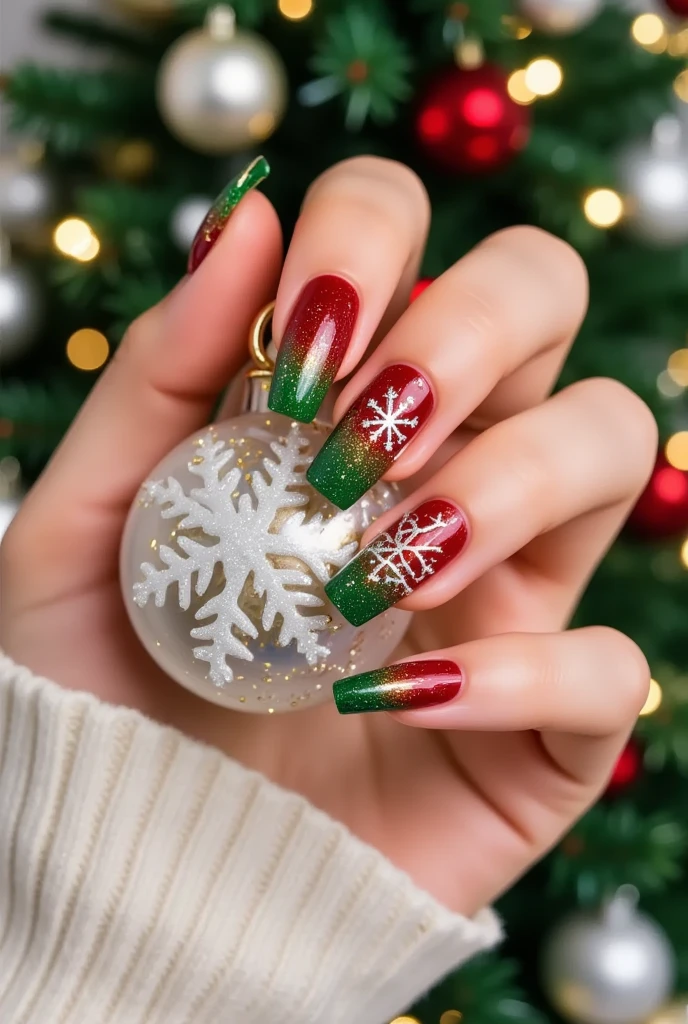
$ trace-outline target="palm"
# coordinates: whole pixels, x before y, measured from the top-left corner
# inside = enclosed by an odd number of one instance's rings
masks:
[[[32,583],[30,599],[23,600],[23,572],[12,575],[13,563],[7,567],[4,627],[13,637],[12,654],[62,684],[77,689],[92,689],[106,701],[128,705],[219,748],[282,785],[299,792],[381,850],[441,900],[469,912],[476,909],[526,867],[544,841],[554,837],[579,794],[577,786],[562,793],[563,780],[530,732],[503,734],[458,734],[406,729],[388,716],[340,717],[331,704],[305,713],[269,718],[219,710],[177,686],[149,659],[131,628],[121,596],[117,568],[118,543],[123,525],[122,515],[103,529],[92,523],[84,535],[93,537],[91,557],[75,558],[69,579],[43,561],[44,594]],[[416,615],[399,655],[439,649],[482,636],[520,629],[534,631],[559,628],[565,610],[552,611],[551,593],[515,561],[500,565],[441,609]]]

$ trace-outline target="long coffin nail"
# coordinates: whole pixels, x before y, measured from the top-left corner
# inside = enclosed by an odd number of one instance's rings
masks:
[[[446,703],[458,695],[462,684],[462,675],[456,663],[448,660],[423,660],[402,663],[353,676],[334,683],[333,689],[336,706],[341,714],[397,710],[410,710],[424,708]]]
[[[323,275],[313,279],[304,287],[288,322],[278,354],[268,403],[271,410],[291,417],[302,422],[312,421],[336,375],[351,340],[359,307],[359,296],[354,286],[340,276]]]
[[[267,178],[270,172],[269,164],[264,157],[259,156],[246,167],[239,175],[232,179],[216,199],[196,235],[190,250],[188,264],[188,272],[193,273],[200,265],[218,240],[232,212],[246,194]]]
[[[405,364],[395,364],[388,367],[378,374],[349,409],[316,457],[307,474],[309,482],[340,509],[347,509],[381,477],[414,438],[431,413],[435,403],[429,381],[413,367]]]
[[[409,595],[443,568],[461,552],[468,538],[467,521],[458,507],[446,499],[430,499],[404,515],[376,538],[330,580],[325,589],[329,598],[351,624],[360,626]]]

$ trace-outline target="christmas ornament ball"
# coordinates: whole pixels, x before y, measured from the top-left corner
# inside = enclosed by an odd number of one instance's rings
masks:
[[[622,887],[608,903],[596,911],[579,910],[565,918],[548,938],[542,962],[543,986],[553,1006],[567,1020],[576,1024],[641,1024],[664,1003],[671,991],[675,972],[674,953],[665,934],[654,921],[636,909],[637,892],[630,887]]]
[[[635,740],[631,738],[621,753],[615,765],[606,790],[606,796],[616,796],[626,791],[639,777],[642,766],[642,754],[640,748]]]
[[[647,245],[660,248],[683,245],[688,241],[688,135],[678,118],[666,115],[656,123],[650,140],[636,143],[624,150],[619,159],[619,180],[624,196],[625,214],[624,223],[630,233]]]
[[[415,129],[419,145],[430,160],[447,170],[457,172],[486,173],[504,167],[526,144],[529,137],[530,111],[527,106],[517,104],[508,93],[506,72],[494,65],[485,64],[477,68],[465,69],[454,67],[444,70],[429,83],[416,112]]]
[[[53,180],[46,170],[39,166],[23,166],[12,157],[8,156],[0,159],[0,225],[9,238],[31,241],[31,236],[38,232],[45,233],[48,222],[56,209],[56,192]]]
[[[641,495],[628,520],[629,531],[642,539],[657,540],[679,535],[688,529],[688,473],[669,464],[663,453],[660,453],[647,486]]]
[[[0,266],[0,366],[26,354],[40,327],[43,306],[41,293],[35,280],[29,271],[18,263],[8,263]]]
[[[519,0],[518,6],[520,12],[535,29],[544,34],[553,35],[566,35],[574,33],[583,28],[599,14],[603,6],[603,0]]]
[[[213,203],[213,199],[207,196],[199,195],[192,195],[183,199],[174,209],[170,222],[170,236],[177,247],[184,253],[188,252],[200,227]]]
[[[688,0],[662,0],[663,6],[672,14],[680,18],[688,18]],[[688,1013],[685,1018],[688,1020]]]
[[[287,104],[287,81],[284,66],[276,50],[260,35],[235,28],[233,12],[229,8],[219,7],[211,10],[204,27],[185,34],[171,48],[161,62],[157,85],[158,104],[162,118],[171,133],[195,151],[211,154],[225,154],[245,149],[269,137],[281,121]]]
[[[184,441],[158,465],[133,504],[124,534],[121,552],[121,576],[124,598],[135,630],[151,657],[177,682],[210,701],[239,710],[269,713],[300,709],[331,700],[331,685],[338,678],[382,665],[400,641],[411,616],[394,608],[360,629],[348,624],[323,592],[326,581],[351,558],[366,527],[399,499],[395,486],[380,482],[346,512],[335,508],[306,482],[305,472],[330,429],[318,423],[298,424],[278,414],[254,411],[214,426]]]

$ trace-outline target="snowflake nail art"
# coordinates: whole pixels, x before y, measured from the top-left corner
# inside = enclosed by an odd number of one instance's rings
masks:
[[[425,581],[446,566],[464,547],[468,537],[467,522],[462,512],[452,503],[444,499],[431,499],[409,512],[376,538],[335,576],[326,586],[326,592],[348,621],[357,626],[362,624],[414,592]]]
[[[193,579],[198,597],[206,594],[219,566],[223,577],[220,591],[197,610],[196,620],[216,619],[191,630],[191,636],[205,643],[194,649],[194,657],[208,663],[210,679],[220,688],[234,679],[227,657],[254,659],[238,634],[258,636],[256,625],[240,606],[240,596],[249,575],[258,597],[265,597],[261,624],[266,631],[281,619],[279,646],[286,646],[293,641],[311,666],[330,653],[319,635],[331,621],[323,608],[323,614],[306,614],[306,610],[325,604],[312,588],[314,581],[327,582],[333,567],[342,567],[357,547],[354,542],[339,546],[334,537],[338,526],[333,519],[326,521],[319,512],[306,522],[303,507],[280,521],[277,513],[309,503],[307,494],[294,488],[303,482],[310,457],[302,452],[306,443],[295,426],[285,439],[270,444],[275,457],[263,459],[263,470],[252,473],[251,494],[245,492],[236,500],[232,497],[243,471],[235,464],[235,452],[208,430],[189,469],[204,485],[186,492],[175,477],[146,484],[146,497],[160,506],[163,518],[178,518],[176,545],[182,553],[162,544],[158,553],[164,569],[145,562],[141,566],[144,579],[134,584],[134,600],[142,608],[151,597],[162,608],[170,589],[176,585],[179,608],[189,609]],[[180,530],[200,531],[204,544],[180,534]],[[286,567],[276,567],[279,559],[286,559]],[[276,520],[282,525],[275,531]]]
[[[434,400],[429,382],[417,369],[405,364],[395,364],[386,368],[372,381],[347,412],[314,461],[308,473],[309,482],[341,509],[348,508],[380,478],[414,438],[432,412]]]

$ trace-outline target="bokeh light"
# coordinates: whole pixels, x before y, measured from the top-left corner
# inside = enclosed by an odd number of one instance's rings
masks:
[[[619,194],[613,190],[601,187],[586,194],[583,205],[584,213],[588,221],[596,227],[607,228],[614,226],[621,218],[623,214],[623,202]]]
[[[100,331],[90,328],[83,328],[72,334],[67,343],[66,350],[69,361],[78,369],[85,371],[93,371],[99,369],[108,359],[110,348],[107,339]]]
[[[516,102],[522,105],[527,105],[533,102],[536,98],[536,94],[530,89],[526,83],[526,69],[518,69],[511,74],[507,82],[507,90],[511,98]]]
[[[662,699],[662,691],[660,685],[655,679],[651,679],[647,698],[640,712],[640,716],[646,716],[655,712],[660,706]]]
[[[641,45],[646,47],[650,46],[654,46],[661,42],[667,35],[664,23],[658,15],[651,13],[646,13],[638,16],[633,22],[631,28],[631,33],[634,40]]]
[[[680,554],[681,561],[684,567],[688,570],[688,538],[687,536],[681,547]]]
[[[62,221],[55,229],[53,237],[56,248],[63,254],[81,262],[88,262],[96,258],[100,250],[100,243],[89,224],[80,218],[71,217]]]
[[[537,96],[544,96],[551,95],[559,89],[563,80],[563,73],[559,64],[550,58],[537,58],[529,63],[525,70],[525,85]]]
[[[279,0],[278,5],[280,13],[287,19],[296,21],[301,20],[308,16],[311,12],[313,8],[313,0]]]
[[[673,88],[676,95],[682,101],[688,103],[688,68],[679,73],[674,81]]]
[[[676,433],[669,438],[665,446],[665,455],[670,465],[679,470],[688,471],[688,430],[684,430]]]
[[[667,365],[667,373],[676,384],[682,387],[688,387],[688,348],[683,348],[677,350],[670,355]]]
[[[657,377],[657,389],[663,397],[670,398],[675,398],[683,394],[685,389],[683,385],[677,382],[669,370],[662,370]]]

